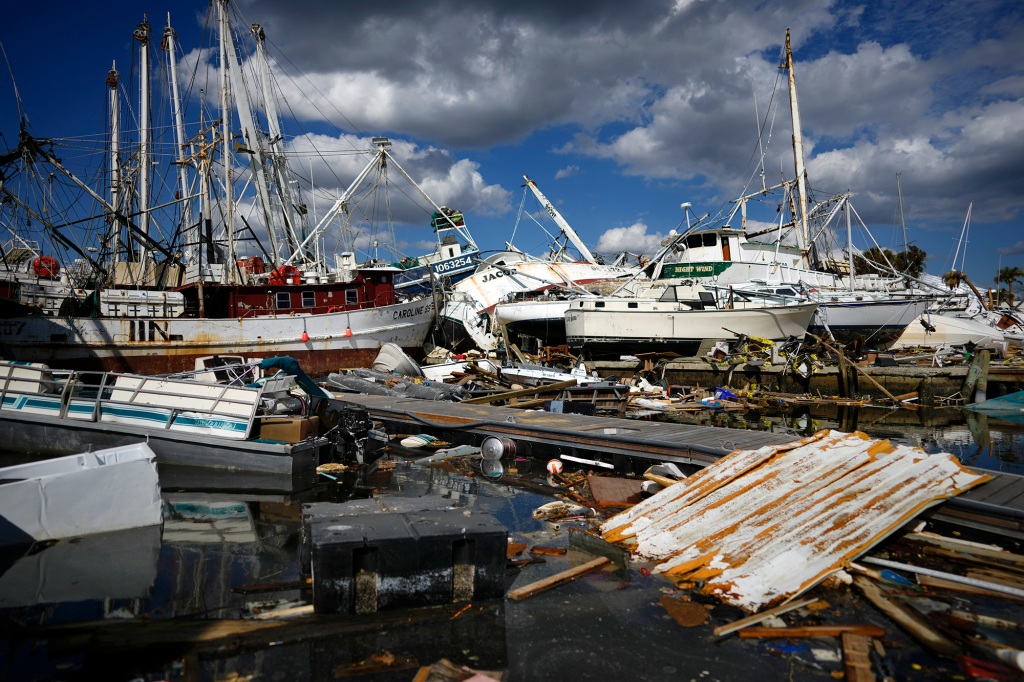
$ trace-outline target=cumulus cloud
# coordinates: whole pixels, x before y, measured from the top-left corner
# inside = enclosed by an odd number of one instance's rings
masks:
[[[555,179],[562,179],[578,175],[582,172],[580,166],[573,164],[560,169],[555,174]]]
[[[641,222],[637,222],[630,226],[613,228],[609,229],[602,234],[595,249],[600,253],[614,255],[625,251],[636,254],[650,255],[661,248],[661,243],[667,236],[659,232],[648,233],[648,226]]]

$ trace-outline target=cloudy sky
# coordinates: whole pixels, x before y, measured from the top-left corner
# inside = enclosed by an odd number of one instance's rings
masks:
[[[794,176],[786,76],[779,69],[786,30],[791,29],[809,182],[816,199],[850,191],[857,212],[881,244],[901,248],[902,232],[897,187],[899,173],[908,239],[928,253],[927,270],[937,275],[952,268],[958,247],[969,277],[989,286],[999,266],[1024,266],[1024,5],[1017,0],[962,3],[876,0],[861,4],[808,0],[780,3],[685,0],[492,1],[445,0],[360,3],[335,0],[232,0],[231,13],[240,25],[263,24],[278,77],[290,150],[314,146],[341,151],[364,147],[373,134],[391,137],[396,157],[438,203],[462,209],[481,248],[498,249],[509,239],[525,251],[542,252],[553,224],[539,220],[532,196],[524,202],[522,175],[531,176],[593,250],[652,252],[668,231],[686,223],[680,203],[691,202],[693,215],[720,214],[736,196]],[[169,10],[197,89],[211,74],[206,0],[178,0],[173,3],[115,0],[98,7],[89,3],[19,3],[7,10],[0,36],[34,134],[41,136],[79,135],[103,130],[104,78],[114,59],[126,75],[135,69],[131,33],[145,12],[159,35]],[[365,160],[340,153],[307,168],[321,191],[345,186]],[[0,87],[0,147],[16,141],[18,117],[7,72]],[[431,236],[425,222],[411,216],[400,237],[411,252]],[[960,238],[969,206],[971,215],[966,248]],[[766,201],[767,220],[778,204]]]

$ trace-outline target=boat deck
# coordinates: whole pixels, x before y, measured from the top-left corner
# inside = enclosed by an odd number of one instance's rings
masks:
[[[569,414],[562,414],[491,406],[343,393],[338,398],[364,407],[373,419],[384,422],[392,432],[428,433],[453,444],[479,445],[485,437],[492,436],[514,440],[517,454],[539,457],[555,457],[566,455],[614,466],[615,470],[641,472],[653,463],[668,462],[703,467],[735,449],[753,449],[793,441],[794,435],[760,431]],[[994,479],[955,498],[942,507],[942,515],[956,516],[958,521],[980,519],[977,523],[989,530],[995,522],[1000,532],[1024,539],[1024,476],[982,469]]]

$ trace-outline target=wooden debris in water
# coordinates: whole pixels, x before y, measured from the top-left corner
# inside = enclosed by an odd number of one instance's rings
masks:
[[[919,448],[899,446],[858,433],[850,434],[827,430],[793,443],[735,452],[601,524],[600,530],[608,542],[628,542],[637,556],[661,562],[655,570],[677,580],[705,580],[703,592],[750,611],[790,599],[824,580],[928,507],[990,479],[970,471],[948,454],[929,455]]]
[[[578,566],[518,588],[511,590],[506,594],[509,600],[516,601],[521,600],[576,579],[592,571],[610,564],[611,560],[605,557],[599,557]]]

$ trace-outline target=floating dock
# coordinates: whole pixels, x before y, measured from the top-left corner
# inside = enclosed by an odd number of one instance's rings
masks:
[[[668,462],[700,468],[737,449],[750,450],[792,441],[797,438],[790,434],[663,422],[643,422],[622,418],[553,413],[492,406],[354,394],[337,394],[338,398],[364,407],[372,419],[383,422],[390,433],[427,433],[454,445],[480,445],[484,439],[492,436],[512,441],[517,454],[540,458],[553,458],[565,455],[623,473],[640,473],[653,463]],[[952,521],[1024,540],[1024,476],[978,469],[992,476],[993,480],[949,501],[934,512]]]

